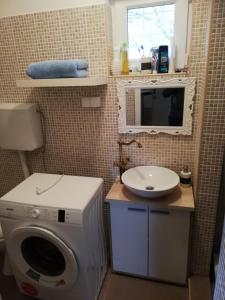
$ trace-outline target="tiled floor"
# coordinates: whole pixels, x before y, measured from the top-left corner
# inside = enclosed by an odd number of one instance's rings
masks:
[[[99,300],[188,300],[188,288],[156,282],[148,280],[140,279],[114,274],[108,273],[106,278],[100,295]]]
[[[102,290],[99,297],[99,300],[188,300],[188,289],[186,288],[165,284],[154,282],[147,280],[140,279],[124,276],[112,274],[109,272],[106,277]],[[2,295],[2,300],[28,300],[32,298],[26,297],[19,293],[15,281],[13,277],[9,277],[3,276],[0,271],[0,291]],[[2,270],[2,257],[0,257],[0,270]]]
[[[212,299],[211,291],[212,291],[211,287],[211,283],[209,277],[202,276],[198,276],[194,275],[189,278],[189,285],[188,283],[189,289],[190,299],[193,300],[198,300],[202,299],[204,300],[208,300]]]

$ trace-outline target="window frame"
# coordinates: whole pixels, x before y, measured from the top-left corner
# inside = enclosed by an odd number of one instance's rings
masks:
[[[137,8],[137,6],[130,6],[126,7],[126,33],[125,37],[128,44],[129,44],[128,41],[128,10],[133,9],[144,8],[148,7],[161,6],[173,4],[175,4],[175,1],[171,0],[172,1],[165,1],[157,2],[156,4],[154,3],[141,5],[140,7],[140,4]],[[130,61],[134,61],[134,62],[139,60],[139,58],[134,58],[136,59],[130,59]],[[175,31],[175,15],[174,17],[174,33]]]
[[[113,34],[113,44],[114,48],[119,48],[123,42],[128,42],[128,9],[148,7],[151,6],[156,6],[170,4],[175,4],[175,10],[174,35],[176,50],[176,55],[175,68],[183,68],[187,63],[188,52],[190,47],[190,34],[191,26],[190,22],[191,20],[190,13],[189,0],[161,0],[163,1],[155,0],[127,0],[121,1],[115,0],[115,1],[112,7]],[[131,63],[136,60],[130,60]]]

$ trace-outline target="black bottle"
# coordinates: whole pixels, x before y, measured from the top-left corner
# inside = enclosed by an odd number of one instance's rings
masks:
[[[168,53],[168,46],[166,45],[162,45],[164,46],[159,46],[158,60],[158,64],[157,69],[158,73],[168,73],[169,64]]]

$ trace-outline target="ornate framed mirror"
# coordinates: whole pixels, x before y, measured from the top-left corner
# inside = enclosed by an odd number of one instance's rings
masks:
[[[185,135],[192,135],[192,125],[193,99],[195,91],[195,78],[189,77],[184,77],[182,78],[162,79],[140,80],[127,80],[119,79],[117,82],[118,108],[119,116],[118,123],[119,133],[140,133],[145,132],[151,134],[166,133],[176,135],[180,134]]]

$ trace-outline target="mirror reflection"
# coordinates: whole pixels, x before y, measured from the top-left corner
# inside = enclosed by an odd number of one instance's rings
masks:
[[[158,88],[130,88],[126,89],[126,125],[131,126],[133,125],[138,126],[167,126],[176,127],[183,126],[184,105],[185,87],[168,87],[162,88],[156,87]]]

